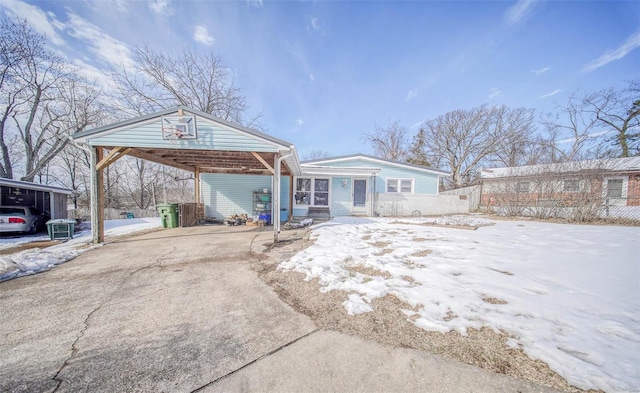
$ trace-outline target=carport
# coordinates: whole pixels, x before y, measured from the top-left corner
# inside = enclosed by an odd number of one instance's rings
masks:
[[[192,172],[195,180],[195,203],[201,203],[201,175],[207,173],[245,175],[272,175],[272,198],[273,210],[280,209],[280,188],[282,176],[292,177],[300,174],[299,160],[293,144],[191,108],[180,106],[74,134],[73,140],[88,145],[91,151],[91,216],[93,241],[98,244],[104,240],[104,188],[103,173],[105,168],[127,155]],[[280,229],[280,216],[274,213],[273,218],[274,241],[278,240]],[[293,199],[290,194],[290,204]]]
[[[65,188],[9,179],[0,179],[0,205],[23,206],[32,206],[44,212],[49,212],[50,216],[55,219],[67,218],[67,198],[73,194],[73,190]]]

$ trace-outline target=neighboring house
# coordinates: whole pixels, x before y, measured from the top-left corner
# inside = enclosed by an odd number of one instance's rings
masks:
[[[294,197],[293,210],[294,216],[305,216],[310,211],[329,209],[331,217],[354,215],[374,216],[379,215],[409,215],[416,210],[424,211],[430,202],[437,203],[440,178],[449,174],[447,172],[428,167],[384,159],[363,154],[356,154],[344,156],[307,161],[301,163],[302,174],[294,179]]]
[[[566,217],[584,220],[607,217],[621,217],[640,219],[640,157],[583,161],[516,167],[485,169],[481,171],[482,193],[482,206],[502,213],[554,217]]]
[[[0,180],[0,205],[25,206],[34,207],[43,212],[49,213],[51,217],[56,219],[63,218],[67,218],[67,197],[73,194],[72,190],[60,187],[50,186],[35,183],[2,178]]]

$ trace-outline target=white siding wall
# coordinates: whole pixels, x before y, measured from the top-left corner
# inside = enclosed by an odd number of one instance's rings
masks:
[[[405,194],[388,194],[379,194],[376,212],[383,216],[412,216],[414,211],[423,216],[428,215],[461,214],[469,212],[469,199],[462,200],[458,195],[427,195]]]

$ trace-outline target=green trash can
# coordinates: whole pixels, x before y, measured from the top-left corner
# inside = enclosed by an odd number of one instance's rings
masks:
[[[161,221],[163,228],[175,228],[179,226],[178,208],[179,204],[160,204],[156,206],[156,207],[160,214]]]
[[[75,229],[76,220],[72,219],[53,219],[46,222],[48,234],[51,240],[60,239],[72,239]]]

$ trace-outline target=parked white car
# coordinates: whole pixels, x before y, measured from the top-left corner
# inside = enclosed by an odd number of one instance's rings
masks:
[[[25,233],[34,234],[45,228],[45,224],[50,218],[47,213],[40,212],[37,208],[22,206],[0,206],[0,234],[9,233]]]

